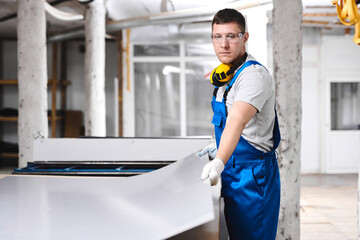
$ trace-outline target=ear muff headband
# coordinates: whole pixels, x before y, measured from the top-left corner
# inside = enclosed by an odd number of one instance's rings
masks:
[[[232,79],[233,75],[234,75],[235,69],[231,64],[221,64],[213,70],[210,76],[210,80],[213,85],[218,86],[222,86],[227,82]]]

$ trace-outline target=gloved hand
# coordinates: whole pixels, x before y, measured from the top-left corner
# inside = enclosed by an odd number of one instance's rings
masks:
[[[207,153],[208,153],[212,160],[213,159],[216,157],[217,151],[216,143],[212,143],[208,145],[201,150],[203,151],[200,151],[198,155],[201,156],[202,156]]]
[[[216,185],[219,179],[221,174],[224,169],[224,163],[221,159],[217,158],[215,158],[215,159],[211,161],[204,166],[203,171],[201,175],[201,179],[204,180],[208,177],[209,177],[211,185],[212,186]]]

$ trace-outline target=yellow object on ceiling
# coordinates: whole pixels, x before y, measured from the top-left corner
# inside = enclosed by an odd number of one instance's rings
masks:
[[[355,0],[343,0],[337,1],[339,0],[333,0],[332,2],[337,8],[337,13],[340,20],[342,24],[349,26],[351,25],[355,25],[355,32],[353,40],[356,44],[360,45],[360,15],[359,10],[356,4]]]

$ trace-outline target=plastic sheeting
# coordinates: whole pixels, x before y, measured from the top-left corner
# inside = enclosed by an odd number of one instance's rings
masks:
[[[153,172],[133,177],[124,178],[118,177],[55,177],[33,176],[9,176],[0,180],[0,239],[39,240],[88,239],[127,239],[165,239],[208,222],[214,219],[214,212],[212,195],[209,183],[201,181],[200,176],[203,167],[207,161],[205,157],[200,158],[194,154],[168,166]]]

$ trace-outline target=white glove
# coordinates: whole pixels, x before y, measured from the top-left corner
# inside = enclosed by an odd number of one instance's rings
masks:
[[[216,143],[212,143],[208,145],[201,150],[198,155],[201,156],[202,156],[207,153],[208,153],[211,158],[214,159],[215,159],[217,152],[217,150]]]
[[[211,161],[204,166],[203,171],[201,175],[201,179],[204,180],[208,177],[209,177],[211,185],[212,186],[216,185],[220,177],[221,173],[224,169],[224,163],[221,159],[217,158],[215,158],[215,159]]]

